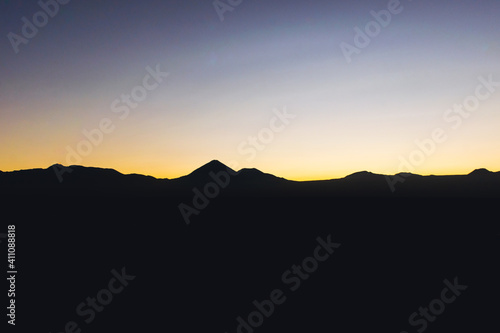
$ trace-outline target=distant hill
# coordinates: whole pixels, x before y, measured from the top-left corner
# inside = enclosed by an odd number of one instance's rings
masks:
[[[194,189],[219,195],[239,197],[243,196],[296,197],[472,197],[500,197],[500,172],[492,172],[485,169],[477,169],[466,175],[432,176],[423,176],[405,173],[394,175],[375,174],[367,171],[358,172],[339,179],[316,181],[291,181],[254,169],[233,170],[219,161],[213,160],[185,176],[174,179],[157,179],[153,177],[136,174],[126,175],[112,169],[77,166],[66,167],[56,164],[46,169],[35,169],[5,172],[0,172],[0,192],[5,195],[38,195],[43,194],[68,195],[114,195],[175,196],[179,197],[192,196]]]

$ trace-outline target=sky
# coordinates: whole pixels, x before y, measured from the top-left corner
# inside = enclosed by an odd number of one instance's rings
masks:
[[[386,174],[409,171],[421,174],[466,174],[479,167],[500,172],[500,25],[500,2],[491,0],[311,1],[280,0],[160,1],[103,0],[97,1],[59,0],[25,1],[5,0],[0,5],[0,170],[7,171],[34,168],[46,168],[55,163],[113,168],[123,173],[140,173],[162,178],[174,178],[187,174],[214,158],[236,169],[250,167],[293,180],[306,180],[338,178],[362,170]]]

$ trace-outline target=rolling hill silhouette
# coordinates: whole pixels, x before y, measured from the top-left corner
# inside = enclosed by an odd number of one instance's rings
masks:
[[[492,172],[485,169],[477,169],[466,175],[432,176],[423,176],[406,173],[388,176],[364,171],[355,173],[339,179],[312,181],[291,181],[254,169],[233,170],[219,161],[213,160],[187,175],[174,179],[159,179],[149,176],[134,174],[126,175],[112,169],[77,166],[63,167],[58,163],[46,169],[33,169],[0,173],[1,194],[11,194],[26,195],[37,194],[120,195],[172,196],[183,197],[191,195],[194,188],[202,190],[209,184],[214,184],[221,188],[221,196],[314,197],[500,197],[500,172]]]
[[[495,264],[500,246],[496,219],[497,199],[484,201],[483,197],[500,197],[500,174],[481,169],[459,176],[426,176],[398,174],[405,181],[396,184],[393,194],[385,176],[364,171],[340,179],[300,182],[283,179],[256,169],[233,170],[218,161],[211,161],[185,176],[174,179],[158,179],[148,176],[123,174],[115,170],[74,166],[59,179],[53,169],[64,170],[59,164],[48,168],[0,173],[0,191],[13,200],[2,200],[5,224],[16,223],[19,234],[18,256],[22,258],[23,282],[16,300],[30,319],[19,324],[34,322],[47,332],[61,332],[68,320],[76,320],[84,332],[145,331],[166,327],[181,327],[186,332],[203,331],[237,333],[251,331],[238,328],[240,316],[246,320],[255,308],[254,301],[265,302],[273,290],[280,289],[287,298],[255,332],[324,332],[326,327],[333,332],[365,332],[376,327],[383,332],[417,332],[408,322],[409,316],[441,295],[444,278],[470,286],[454,304],[446,305],[446,313],[430,324],[429,332],[465,332],[486,331],[497,321],[496,308],[485,308],[498,286],[499,274]],[[121,269],[137,277],[88,327],[75,312],[77,305],[106,287],[112,269]],[[310,265],[319,238],[326,239],[330,234],[333,242],[342,244],[325,262],[318,262],[318,269],[300,278],[300,288],[293,292],[282,275],[296,265]],[[194,188],[201,193],[216,186],[220,194],[203,207],[193,205]],[[179,208],[181,202],[196,209],[187,225]],[[451,200],[424,199],[433,196],[455,197]],[[43,307],[32,299],[44,300]]]

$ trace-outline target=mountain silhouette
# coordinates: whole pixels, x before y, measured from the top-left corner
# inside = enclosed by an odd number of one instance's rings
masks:
[[[210,173],[217,174],[223,172],[233,174],[237,173],[235,171],[217,160],[213,160],[198,168],[189,174],[185,176],[180,177],[172,180],[177,183],[190,184],[195,185],[204,182],[210,181]]]
[[[26,314],[49,332],[63,331],[66,321],[74,319],[90,332],[121,330],[148,331],[164,325],[167,317],[169,327],[181,327],[184,332],[197,332],[208,328],[215,332],[251,332],[240,326],[239,317],[246,321],[259,308],[268,309],[273,291],[281,290],[287,301],[275,306],[273,317],[265,318],[264,324],[252,332],[313,331],[365,332],[376,326],[388,332],[415,331],[408,323],[409,316],[441,295],[444,279],[471,286],[454,304],[446,305],[446,314],[431,324],[440,331],[486,331],[496,317],[487,315],[477,304],[486,304],[498,284],[498,270],[493,264],[500,249],[498,224],[491,217],[496,215],[497,199],[484,201],[483,197],[499,197],[500,174],[479,169],[467,175],[425,176],[402,174],[389,176],[363,171],[338,179],[311,181],[292,181],[252,168],[235,171],[218,161],[212,161],[177,179],[160,179],[136,174],[128,175],[111,169],[56,165],[43,169],[0,172],[0,192],[12,200],[2,200],[6,223],[15,224],[19,231],[19,256],[22,260],[24,281],[15,301],[27,305],[33,299],[44,300],[45,307],[26,307]],[[120,272],[122,267],[135,278],[103,313],[96,312],[96,321],[88,326],[73,311],[88,297],[102,296],[114,268]],[[316,256],[327,256],[328,250],[318,250],[318,237],[326,242],[331,237],[331,242],[343,244],[324,260],[313,261]],[[147,294],[161,301],[159,306],[148,306]],[[68,314],[44,324],[53,313]],[[86,287],[72,294],[76,283]],[[391,191],[387,178],[394,183],[395,192]],[[302,274],[292,273],[294,267],[300,267]]]
[[[22,194],[27,195],[44,193],[85,195],[89,194],[106,195],[115,194],[119,195],[188,196],[192,195],[194,189],[204,190],[216,186],[221,188],[224,196],[253,196],[298,197],[304,196],[321,197],[462,197],[500,197],[500,172],[492,172],[485,169],[477,169],[466,175],[432,176],[423,176],[406,173],[401,173],[394,175],[383,175],[364,171],[351,174],[343,178],[317,181],[292,181],[252,168],[247,168],[236,171],[217,160],[212,160],[189,174],[175,179],[158,179],[151,176],[136,174],[125,175],[113,169],[80,166],[74,165],[67,167],[57,164],[45,169],[35,169],[6,172],[0,172],[1,194]]]
[[[482,169],[477,169],[471,172],[469,175],[474,176],[488,176],[494,174],[494,173],[484,168],[480,168]]]
[[[207,174],[211,172],[217,173],[223,171],[228,172],[235,173],[235,171],[224,164],[217,160],[213,160],[195,170],[185,177],[203,177]]]

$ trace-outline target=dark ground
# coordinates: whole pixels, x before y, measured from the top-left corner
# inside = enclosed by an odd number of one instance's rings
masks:
[[[16,225],[16,327],[8,326],[6,313],[2,315],[6,332],[146,332],[153,331],[242,333],[263,332],[494,332],[499,330],[500,297],[498,260],[500,241],[498,206],[500,195],[500,174],[481,170],[465,176],[429,177],[410,175],[391,193],[385,176],[362,172],[338,180],[304,183],[292,182],[249,168],[230,179],[228,187],[222,174],[226,167],[215,160],[183,178],[169,181],[136,175],[125,176],[113,170],[76,167],[60,184],[51,168],[0,174],[2,216],[0,233],[7,233],[7,225]],[[213,198],[195,199],[194,188],[202,190],[211,182],[210,171],[220,175],[219,194]],[[0,239],[2,270],[7,271],[7,240]],[[326,260],[327,250],[318,247],[318,237],[337,246]],[[5,279],[1,306],[6,311],[8,285]],[[179,207],[181,203],[197,211],[183,217]],[[114,276],[121,273],[130,276],[122,288]],[[445,282],[462,286],[463,290],[447,291]],[[303,270],[292,272],[294,265],[303,265],[304,259],[309,273]],[[254,326],[240,326],[239,317],[254,322]],[[88,302],[97,297],[105,305],[96,304],[93,310]],[[438,315],[419,313],[432,306]],[[254,300],[264,307],[259,316]],[[269,303],[270,297],[277,301],[272,312]],[[324,261],[305,259],[316,254]]]
[[[179,198],[65,198],[11,199],[4,202],[1,232],[6,232],[6,224],[15,224],[17,229],[17,262],[18,266],[16,328],[8,327],[8,331],[64,332],[65,324],[73,320],[83,332],[140,332],[157,331],[237,333],[237,316],[246,317],[256,309],[252,302],[268,300],[273,290],[280,289],[286,298],[254,332],[418,332],[422,325],[410,325],[408,317],[441,296],[445,279],[469,286],[429,324],[425,332],[493,332],[499,330],[499,266],[500,228],[498,222],[498,199],[434,199],[242,198],[222,197],[213,199],[187,226],[178,210]],[[123,269],[134,278],[88,325],[76,311],[77,306],[108,286],[113,270]],[[294,291],[282,278],[283,273],[313,254],[319,237],[326,239],[330,234],[332,242],[342,244]],[[6,253],[6,241],[0,244],[1,253]]]

